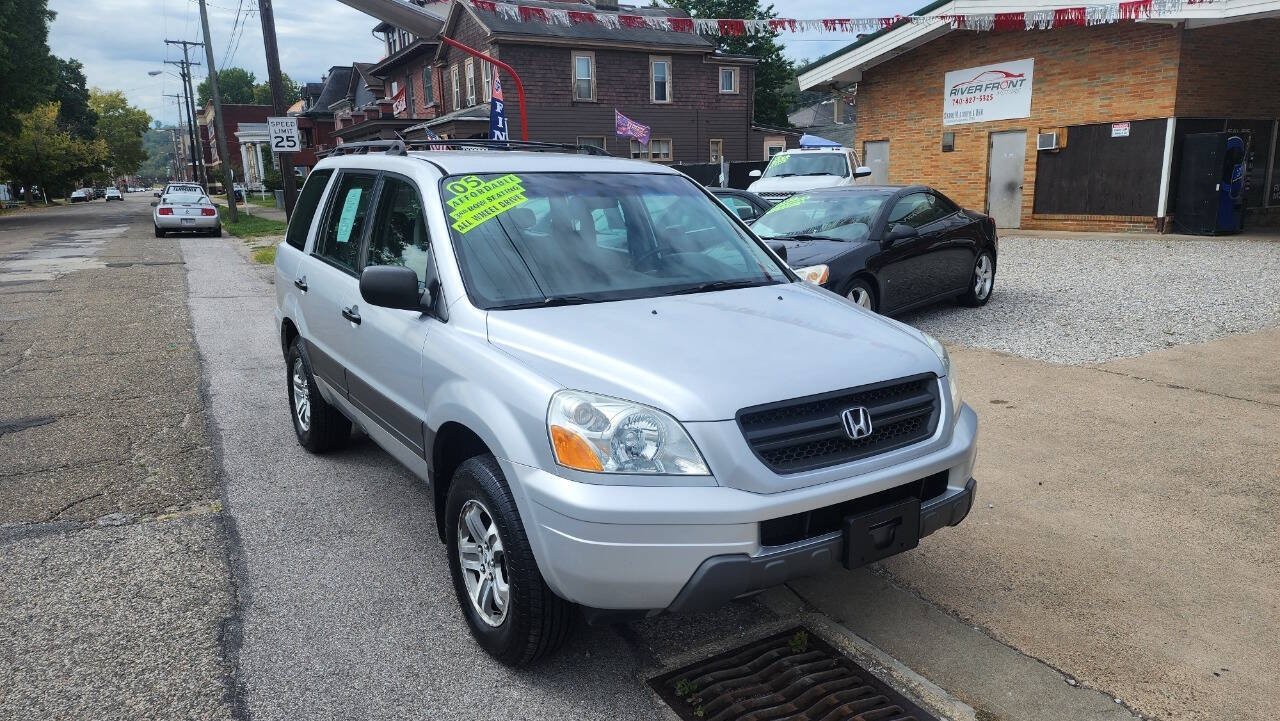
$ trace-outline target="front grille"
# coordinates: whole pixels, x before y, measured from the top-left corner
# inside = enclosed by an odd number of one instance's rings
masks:
[[[773,471],[782,474],[811,470],[849,462],[910,445],[930,437],[936,428],[940,407],[936,375],[927,374],[743,409],[737,413],[737,421],[749,445],[760,460]],[[868,408],[873,429],[871,435],[855,440],[846,433],[841,416],[844,411],[859,406]]]
[[[770,201],[776,203],[795,194],[791,192],[763,192],[758,195]]]

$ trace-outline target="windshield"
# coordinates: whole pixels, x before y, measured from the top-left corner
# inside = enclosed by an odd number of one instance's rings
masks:
[[[819,235],[839,240],[856,241],[866,238],[877,213],[887,198],[892,195],[893,190],[879,191],[866,190],[855,192],[829,192],[810,195],[795,195],[781,202],[766,212],[752,227],[755,232],[765,238],[785,238],[800,235]]]
[[[524,173],[453,176],[442,180],[442,200],[469,295],[478,307],[496,309],[629,299],[790,281],[788,276],[759,243],[733,221],[727,211],[686,178],[676,175],[600,173]]]
[[[762,175],[763,178],[776,177],[824,175],[844,177],[849,176],[847,154],[839,152],[823,152],[821,153],[783,153],[775,156]]]
[[[179,193],[171,193],[164,198],[164,203],[175,204],[194,204],[206,202],[206,198],[202,195],[197,194]]]

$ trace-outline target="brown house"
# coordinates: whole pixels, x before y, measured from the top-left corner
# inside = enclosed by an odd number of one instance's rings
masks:
[[[762,159],[781,148],[796,146],[798,133],[758,127],[752,123],[755,59],[717,54],[713,45],[697,34],[589,23],[567,25],[527,22],[455,2],[444,22],[442,34],[514,67],[525,87],[529,140],[597,145],[616,156],[685,163]],[[431,43],[417,39],[378,64],[373,70],[404,84],[413,95],[413,110],[424,120],[409,129],[405,137],[422,137],[426,128],[445,138],[487,138],[493,65],[446,44],[437,43],[429,72],[417,59]],[[652,129],[648,146],[615,134],[615,110]],[[502,74],[508,124],[512,139],[520,139],[520,105],[514,81]],[[524,4],[552,11],[584,10],[618,11],[616,3],[598,0],[595,7],[583,3],[530,0]],[[688,17],[683,11],[659,7],[625,8],[626,14]]]

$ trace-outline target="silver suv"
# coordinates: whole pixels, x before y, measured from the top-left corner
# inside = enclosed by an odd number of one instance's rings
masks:
[[[922,537],[965,519],[974,498],[976,414],[960,400],[946,351],[932,337],[800,280],[777,255],[700,186],[665,166],[531,145],[418,152],[397,142],[344,145],[309,174],[276,261],[277,319],[298,442],[317,454],[341,446],[354,424],[432,487],[437,528],[445,546],[462,612],[479,644],[505,664],[523,665],[557,648],[580,613],[590,621],[702,610],[833,566],[857,567],[915,547]]]

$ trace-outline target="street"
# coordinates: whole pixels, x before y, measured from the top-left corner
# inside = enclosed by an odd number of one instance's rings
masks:
[[[1173,240],[1157,237],[1047,239],[1001,234],[1002,270],[991,305],[976,310],[945,304],[903,317],[949,344],[965,400],[980,414],[979,499],[966,523],[929,537],[916,549],[870,568],[811,577],[696,617],[665,615],[626,625],[582,627],[560,655],[525,671],[501,667],[474,645],[457,606],[427,487],[362,435],[343,451],[317,457],[298,447],[289,418],[284,364],[273,324],[273,268],[253,263],[240,238],[153,238],[147,193],[126,195],[124,203],[95,203],[0,215],[0,573],[0,718],[505,719],[671,718],[645,680],[693,660],[801,623],[819,632],[935,712],[953,719],[1269,719],[1280,716],[1280,560],[1280,445],[1280,306],[1271,292],[1280,277],[1280,242],[1247,239]],[[1212,271],[1203,297],[1188,299],[1188,281]]]

